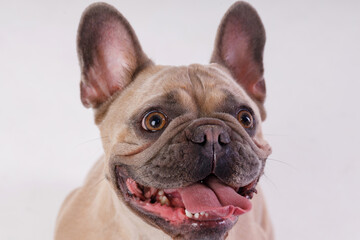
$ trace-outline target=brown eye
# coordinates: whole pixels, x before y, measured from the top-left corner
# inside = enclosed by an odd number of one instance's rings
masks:
[[[142,127],[146,130],[154,132],[160,130],[165,126],[166,122],[166,117],[163,113],[154,111],[152,112],[147,113],[143,119],[142,123]]]
[[[245,110],[241,110],[238,114],[238,120],[244,128],[252,128],[254,124],[253,121],[254,121],[253,118],[252,114],[249,111]]]

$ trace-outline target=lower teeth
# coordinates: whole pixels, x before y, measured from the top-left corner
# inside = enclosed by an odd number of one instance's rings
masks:
[[[133,189],[134,191],[135,192],[130,192],[134,197],[137,201],[144,201],[148,198],[151,203],[155,203],[157,202],[161,204],[161,205],[165,205],[170,207],[170,202],[168,198],[165,194],[164,190],[158,190],[150,188],[145,190],[137,185],[137,187],[136,188],[132,188],[130,187],[133,183],[134,180],[130,179],[127,180],[128,189]],[[209,215],[208,213],[204,212],[192,213],[185,209],[185,213],[186,217],[194,219],[198,219],[201,217],[208,217]]]
[[[189,212],[186,208],[185,211],[185,215],[189,218],[193,218],[197,219],[201,216],[203,216],[208,217],[209,215],[210,214],[203,212],[197,213],[193,213]]]
[[[162,195],[161,197],[160,195],[160,201],[161,205],[165,205],[164,204],[168,206],[169,206],[170,203],[166,196]]]

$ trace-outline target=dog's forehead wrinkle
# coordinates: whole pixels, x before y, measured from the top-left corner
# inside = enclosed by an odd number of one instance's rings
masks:
[[[191,96],[194,96],[194,100],[199,108],[206,114],[222,110],[218,107],[223,107],[228,108],[231,103],[233,108],[243,105],[250,107],[256,112],[257,108],[252,102],[250,98],[242,87],[238,85],[231,75],[223,69],[215,64],[208,65],[204,65],[193,64],[188,67],[188,76],[192,85],[191,92]],[[230,99],[233,101],[228,101]]]
[[[216,64],[205,65],[195,64],[187,66],[164,66],[152,67],[141,76],[139,82],[141,83],[136,85],[142,93],[142,98],[139,98],[139,102],[143,102],[144,105],[153,103],[152,99],[159,97],[165,98],[165,102],[171,102],[180,105],[201,117],[209,116],[213,113],[219,111],[225,111],[220,108],[229,108],[229,104],[234,110],[240,104],[250,106],[256,114],[258,111],[257,107],[252,104],[250,97],[245,93],[244,89],[239,86],[228,72]],[[150,99],[143,96],[153,88],[159,89],[158,93]],[[227,101],[234,98],[237,101]],[[147,72],[153,73],[149,77]]]
[[[187,91],[191,97],[197,108],[200,114],[205,116],[210,113],[214,111],[214,109],[219,102],[223,102],[224,98],[224,93],[221,89],[228,84],[222,79],[222,75],[217,74],[217,72],[212,69],[208,66],[204,66],[196,64],[194,64],[187,67],[187,76],[189,84]]]
[[[192,89],[197,91],[198,92],[202,91],[200,92],[204,93],[205,91],[205,87],[202,81],[202,80],[198,74],[196,70],[198,69],[193,67],[191,67],[195,65],[190,65],[187,69],[187,76],[189,81],[193,88]]]

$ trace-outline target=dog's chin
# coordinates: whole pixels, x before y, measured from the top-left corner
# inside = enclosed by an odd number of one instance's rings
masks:
[[[256,178],[250,183],[245,186],[239,187],[230,187],[220,182],[221,187],[218,187],[213,196],[217,197],[212,197],[211,190],[206,190],[218,186],[220,181],[213,175],[208,176],[207,178],[190,186],[185,188],[159,189],[153,187],[141,185],[128,176],[122,167],[116,165],[115,170],[115,182],[117,194],[126,204],[132,210],[150,224],[159,228],[172,237],[176,239],[224,239],[229,231],[237,221],[239,215],[245,213],[251,209],[251,204],[250,200],[256,192],[256,186],[260,176]],[[232,196],[230,202],[226,203],[227,197],[218,196],[221,194]],[[190,194],[198,195],[200,196],[187,196]],[[216,198],[218,198],[221,203],[218,202]],[[209,196],[204,196],[210,193]]]

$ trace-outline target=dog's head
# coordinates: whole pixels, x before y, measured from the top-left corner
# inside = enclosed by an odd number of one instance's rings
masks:
[[[261,123],[265,116],[263,105],[265,97],[265,87],[262,58],[265,41],[265,32],[260,19],[255,10],[246,3],[238,2],[233,5],[225,15],[219,27],[213,54],[209,65],[194,65],[178,67],[156,65],[145,55],[133,30],[124,17],[114,8],[105,4],[93,4],[84,13],[79,27],[78,38],[78,51],[82,73],[81,88],[81,98],[84,106],[94,108],[96,121],[102,136],[106,159],[105,175],[121,201],[146,221],[151,224],[158,227],[173,237],[197,239],[222,239],[237,220],[238,216],[252,209],[250,199],[256,191],[255,187],[264,169],[266,159],[272,150],[262,137]]]

